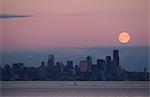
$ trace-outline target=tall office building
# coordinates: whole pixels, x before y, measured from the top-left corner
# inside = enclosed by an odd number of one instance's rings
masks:
[[[97,62],[97,67],[98,71],[103,70],[104,70],[106,64],[104,64],[105,62],[106,61],[102,59],[98,59]]]
[[[11,76],[11,67],[9,65],[5,65],[4,68],[3,72],[0,72],[0,78],[4,79],[5,80],[9,80],[9,79]]]
[[[55,59],[54,55],[49,55],[48,58],[47,64],[48,70],[49,72],[53,72],[54,70],[55,63]]]
[[[64,64],[63,66],[62,62],[56,62],[57,68],[57,75],[61,76],[59,75],[63,74],[64,70]]]
[[[12,70],[13,80],[18,79],[22,79],[22,76],[24,76],[24,63],[13,63],[12,66]]]
[[[106,70],[104,71],[106,74],[107,75],[112,72],[111,71],[112,67],[111,69],[112,66],[111,61],[112,63],[111,58],[111,56],[106,56]]]
[[[45,62],[41,62],[41,66],[39,67],[38,68],[38,73],[37,73],[40,80],[45,80],[47,76],[46,77],[47,73],[47,69],[45,65]]]
[[[45,62],[43,60],[41,63],[41,66],[45,66]]]
[[[21,74],[22,70],[24,66],[24,63],[13,63],[12,66],[12,71],[14,75],[18,75]]]
[[[80,72],[88,72],[88,61],[87,60],[84,60],[80,61],[80,65],[79,63],[80,68]]]
[[[111,62],[111,56],[106,56],[106,64],[110,64]]]
[[[71,61],[67,61],[67,66],[66,64],[67,69],[72,70],[73,68],[73,61],[69,60]]]
[[[88,63],[88,72],[91,72],[92,68],[91,70],[92,66],[92,57],[91,56],[87,56],[86,59]]]
[[[118,67],[119,65],[119,51],[117,50],[113,50],[113,61]]]

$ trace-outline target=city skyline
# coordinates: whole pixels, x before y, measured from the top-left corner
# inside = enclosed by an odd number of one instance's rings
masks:
[[[68,80],[73,81],[73,80],[84,81],[127,81],[148,81],[149,79],[149,69],[148,71],[146,67],[143,68],[143,71],[138,72],[136,71],[132,72],[128,71],[121,66],[120,63],[119,50],[113,50],[112,57],[109,55],[110,56],[105,56],[105,59],[98,59],[96,60],[96,64],[94,64],[91,56],[89,55],[83,60],[84,59],[80,60],[79,64],[74,64],[74,61],[72,60],[67,60],[66,64],[64,64],[60,61],[56,61],[55,59],[55,55],[49,54],[51,55],[48,55],[47,61],[41,61],[41,65],[37,67],[29,66],[31,67],[26,67],[24,63],[14,63],[11,65],[4,65],[4,67],[0,67],[1,75],[1,80],[6,81],[26,81],[30,80],[34,81],[39,80],[46,81],[50,80],[55,81],[59,80],[62,81]]]
[[[36,67],[40,65],[40,61],[46,59],[48,54],[54,54],[56,57],[56,61],[60,61],[64,64],[65,64],[67,60],[73,60],[75,64],[79,64],[80,59],[82,59],[86,58],[84,57],[89,55],[93,57],[93,63],[96,63],[96,59],[102,58],[103,60],[107,55],[111,55],[111,51],[112,49],[116,49],[116,47],[96,47],[92,48],[62,48],[43,50],[39,50],[39,49],[31,51],[22,51],[18,52],[18,51],[6,53],[2,53],[2,59],[1,61],[2,65],[9,64],[11,64],[15,62],[25,63],[26,65],[30,67],[30,66],[34,66]],[[146,67],[147,69],[149,68],[150,70],[148,63],[149,65],[149,54],[148,56],[149,47],[118,47],[117,49],[121,50],[120,51],[120,65],[127,70],[132,71],[140,71],[144,70],[142,68]]]

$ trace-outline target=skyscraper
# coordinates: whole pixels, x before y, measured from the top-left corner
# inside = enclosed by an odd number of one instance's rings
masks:
[[[61,73],[62,75],[64,71],[64,64],[63,66],[62,62],[56,62],[57,68],[57,73],[60,77]]]
[[[67,69],[72,70],[73,68],[73,61],[69,60],[71,61],[67,61],[67,66],[66,64]]]
[[[103,70],[105,70],[106,64],[104,64],[105,62],[106,61],[102,59],[98,59],[97,62],[97,67],[98,71]]]
[[[118,67],[119,65],[119,51],[117,50],[113,50],[113,61]]]
[[[53,72],[54,70],[55,63],[55,59],[54,55],[50,55],[48,56],[48,60],[47,64],[48,70],[49,72]]]
[[[41,63],[41,66],[45,66],[45,62],[43,60]]]
[[[80,72],[88,72],[88,61],[86,60],[81,60],[79,65],[80,67]]]
[[[106,69],[104,71],[106,75],[104,76],[108,76],[111,72],[112,67],[111,60],[111,56],[106,56]]]
[[[106,56],[106,64],[110,64],[111,60],[111,56]]]
[[[13,63],[12,66],[12,68],[13,80],[20,79],[22,79],[22,76],[24,76],[24,63]]]
[[[91,56],[87,56],[86,59],[88,63],[88,72],[91,72],[92,62],[92,57]]]
[[[39,67],[38,68],[38,76],[40,80],[45,80],[46,78],[47,73],[47,69],[45,65],[45,62],[41,62],[41,66]]]

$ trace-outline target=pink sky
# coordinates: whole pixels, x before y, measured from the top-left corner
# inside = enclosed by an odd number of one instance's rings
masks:
[[[148,32],[149,34],[148,27],[148,0],[3,0],[2,5],[2,9],[1,14],[20,15],[33,15],[32,17],[20,18],[1,19],[2,23],[2,31],[1,29],[2,37],[2,45],[3,49],[12,50],[21,50],[39,48],[44,48],[69,47],[89,47],[112,46],[129,46],[127,45],[136,46],[148,46]],[[122,45],[118,41],[118,34],[122,31],[128,31],[131,35],[131,41],[127,44]]]

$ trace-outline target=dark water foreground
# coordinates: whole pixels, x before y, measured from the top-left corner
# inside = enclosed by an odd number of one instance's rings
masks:
[[[91,81],[81,81],[77,82],[77,86],[76,84],[75,86],[73,81],[32,81],[2,81],[1,84],[1,95],[0,97],[150,97],[149,94],[149,86],[148,88],[149,82],[130,82],[126,81],[120,82],[111,82]]]

